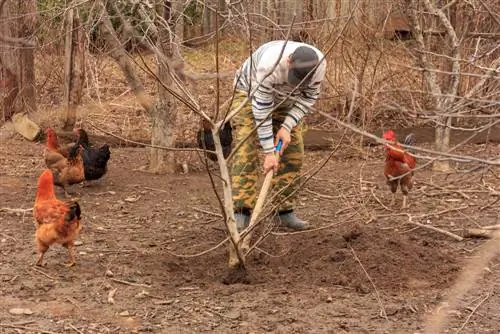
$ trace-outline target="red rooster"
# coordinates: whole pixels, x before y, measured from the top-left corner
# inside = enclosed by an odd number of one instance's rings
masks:
[[[416,166],[416,158],[402,148],[397,140],[396,134],[390,129],[383,134],[384,139],[391,143],[385,145],[386,157],[384,172],[388,184],[392,193],[392,198],[391,205],[394,205],[395,201],[395,195],[399,185],[403,194],[403,200],[402,209],[407,208],[407,198],[409,190],[411,190],[413,186],[413,171]],[[416,142],[416,137],[412,132],[405,137],[404,144],[407,145],[414,146]]]

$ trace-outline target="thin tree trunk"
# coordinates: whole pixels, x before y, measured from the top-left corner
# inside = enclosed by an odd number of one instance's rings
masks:
[[[34,62],[34,56],[35,48],[34,47],[26,47],[19,49],[19,75],[18,75],[20,87],[19,92],[18,99],[21,103],[21,110],[26,113],[36,112],[36,103],[35,75]],[[35,28],[37,21],[37,9],[35,0],[18,1],[19,18],[18,21],[18,33],[17,37],[21,38],[30,39],[30,40],[34,38]]]
[[[77,107],[81,102],[85,73],[84,45],[83,36],[83,28],[80,23],[78,9],[74,8],[69,8],[67,16],[65,50],[65,76],[64,99],[66,106],[66,111],[64,117],[64,128],[67,130],[73,128],[75,124]]]
[[[174,97],[165,89],[161,83],[157,83],[157,88],[158,94],[155,108],[153,109],[152,120],[152,133],[151,144],[172,147],[176,144],[175,143],[176,106]],[[162,16],[168,25],[159,25],[158,28],[159,37],[157,46],[162,54],[166,56],[169,61],[176,55],[175,49],[176,45],[174,40],[175,36],[172,32],[176,25],[172,21],[172,11],[175,7],[170,0],[165,0]],[[150,160],[149,171],[156,173],[175,173],[175,158],[173,152],[152,148],[150,149]],[[162,83],[167,86],[172,86],[172,76],[170,64],[166,64],[163,59],[157,57],[158,69],[158,76]]]

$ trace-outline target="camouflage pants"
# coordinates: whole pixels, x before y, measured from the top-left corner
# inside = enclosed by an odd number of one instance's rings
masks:
[[[258,192],[256,186],[259,174],[262,174],[262,168],[259,162],[261,147],[255,130],[235,153],[231,166],[232,188],[232,195],[235,212],[245,212],[252,209],[255,205]],[[290,196],[296,189],[299,182],[300,171],[304,160],[303,123],[301,122],[291,131],[291,141],[281,157],[277,174],[273,179],[273,193],[279,192],[274,201],[279,204],[278,211],[286,211],[294,208],[294,195]],[[231,122],[235,144],[236,146],[249,135],[256,126],[250,100],[236,116],[232,118]],[[278,110],[273,111],[273,130],[275,134],[284,120],[288,110]],[[245,93],[237,92],[232,103],[232,109],[238,108],[246,97]]]

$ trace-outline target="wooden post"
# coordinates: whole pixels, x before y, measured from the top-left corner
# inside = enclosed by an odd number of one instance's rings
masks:
[[[72,7],[68,10],[66,20],[65,53],[65,68],[64,101],[66,105],[65,115],[63,117],[64,125],[64,129],[68,130],[74,127],[76,120],[76,114],[77,108],[81,101],[85,72],[83,33],[83,27],[81,26],[77,9]]]

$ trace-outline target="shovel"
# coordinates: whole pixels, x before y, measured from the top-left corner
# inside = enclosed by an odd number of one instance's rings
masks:
[[[244,255],[248,252],[253,230],[252,229],[253,226],[256,225],[257,219],[262,210],[263,206],[265,200],[271,184],[274,173],[274,171],[270,169],[265,176],[261,190],[258,196],[258,198],[252,214],[250,220],[248,228],[249,232],[243,237],[241,248]],[[275,153],[279,160],[279,152],[282,146],[282,142],[283,141],[279,140],[275,148]]]

